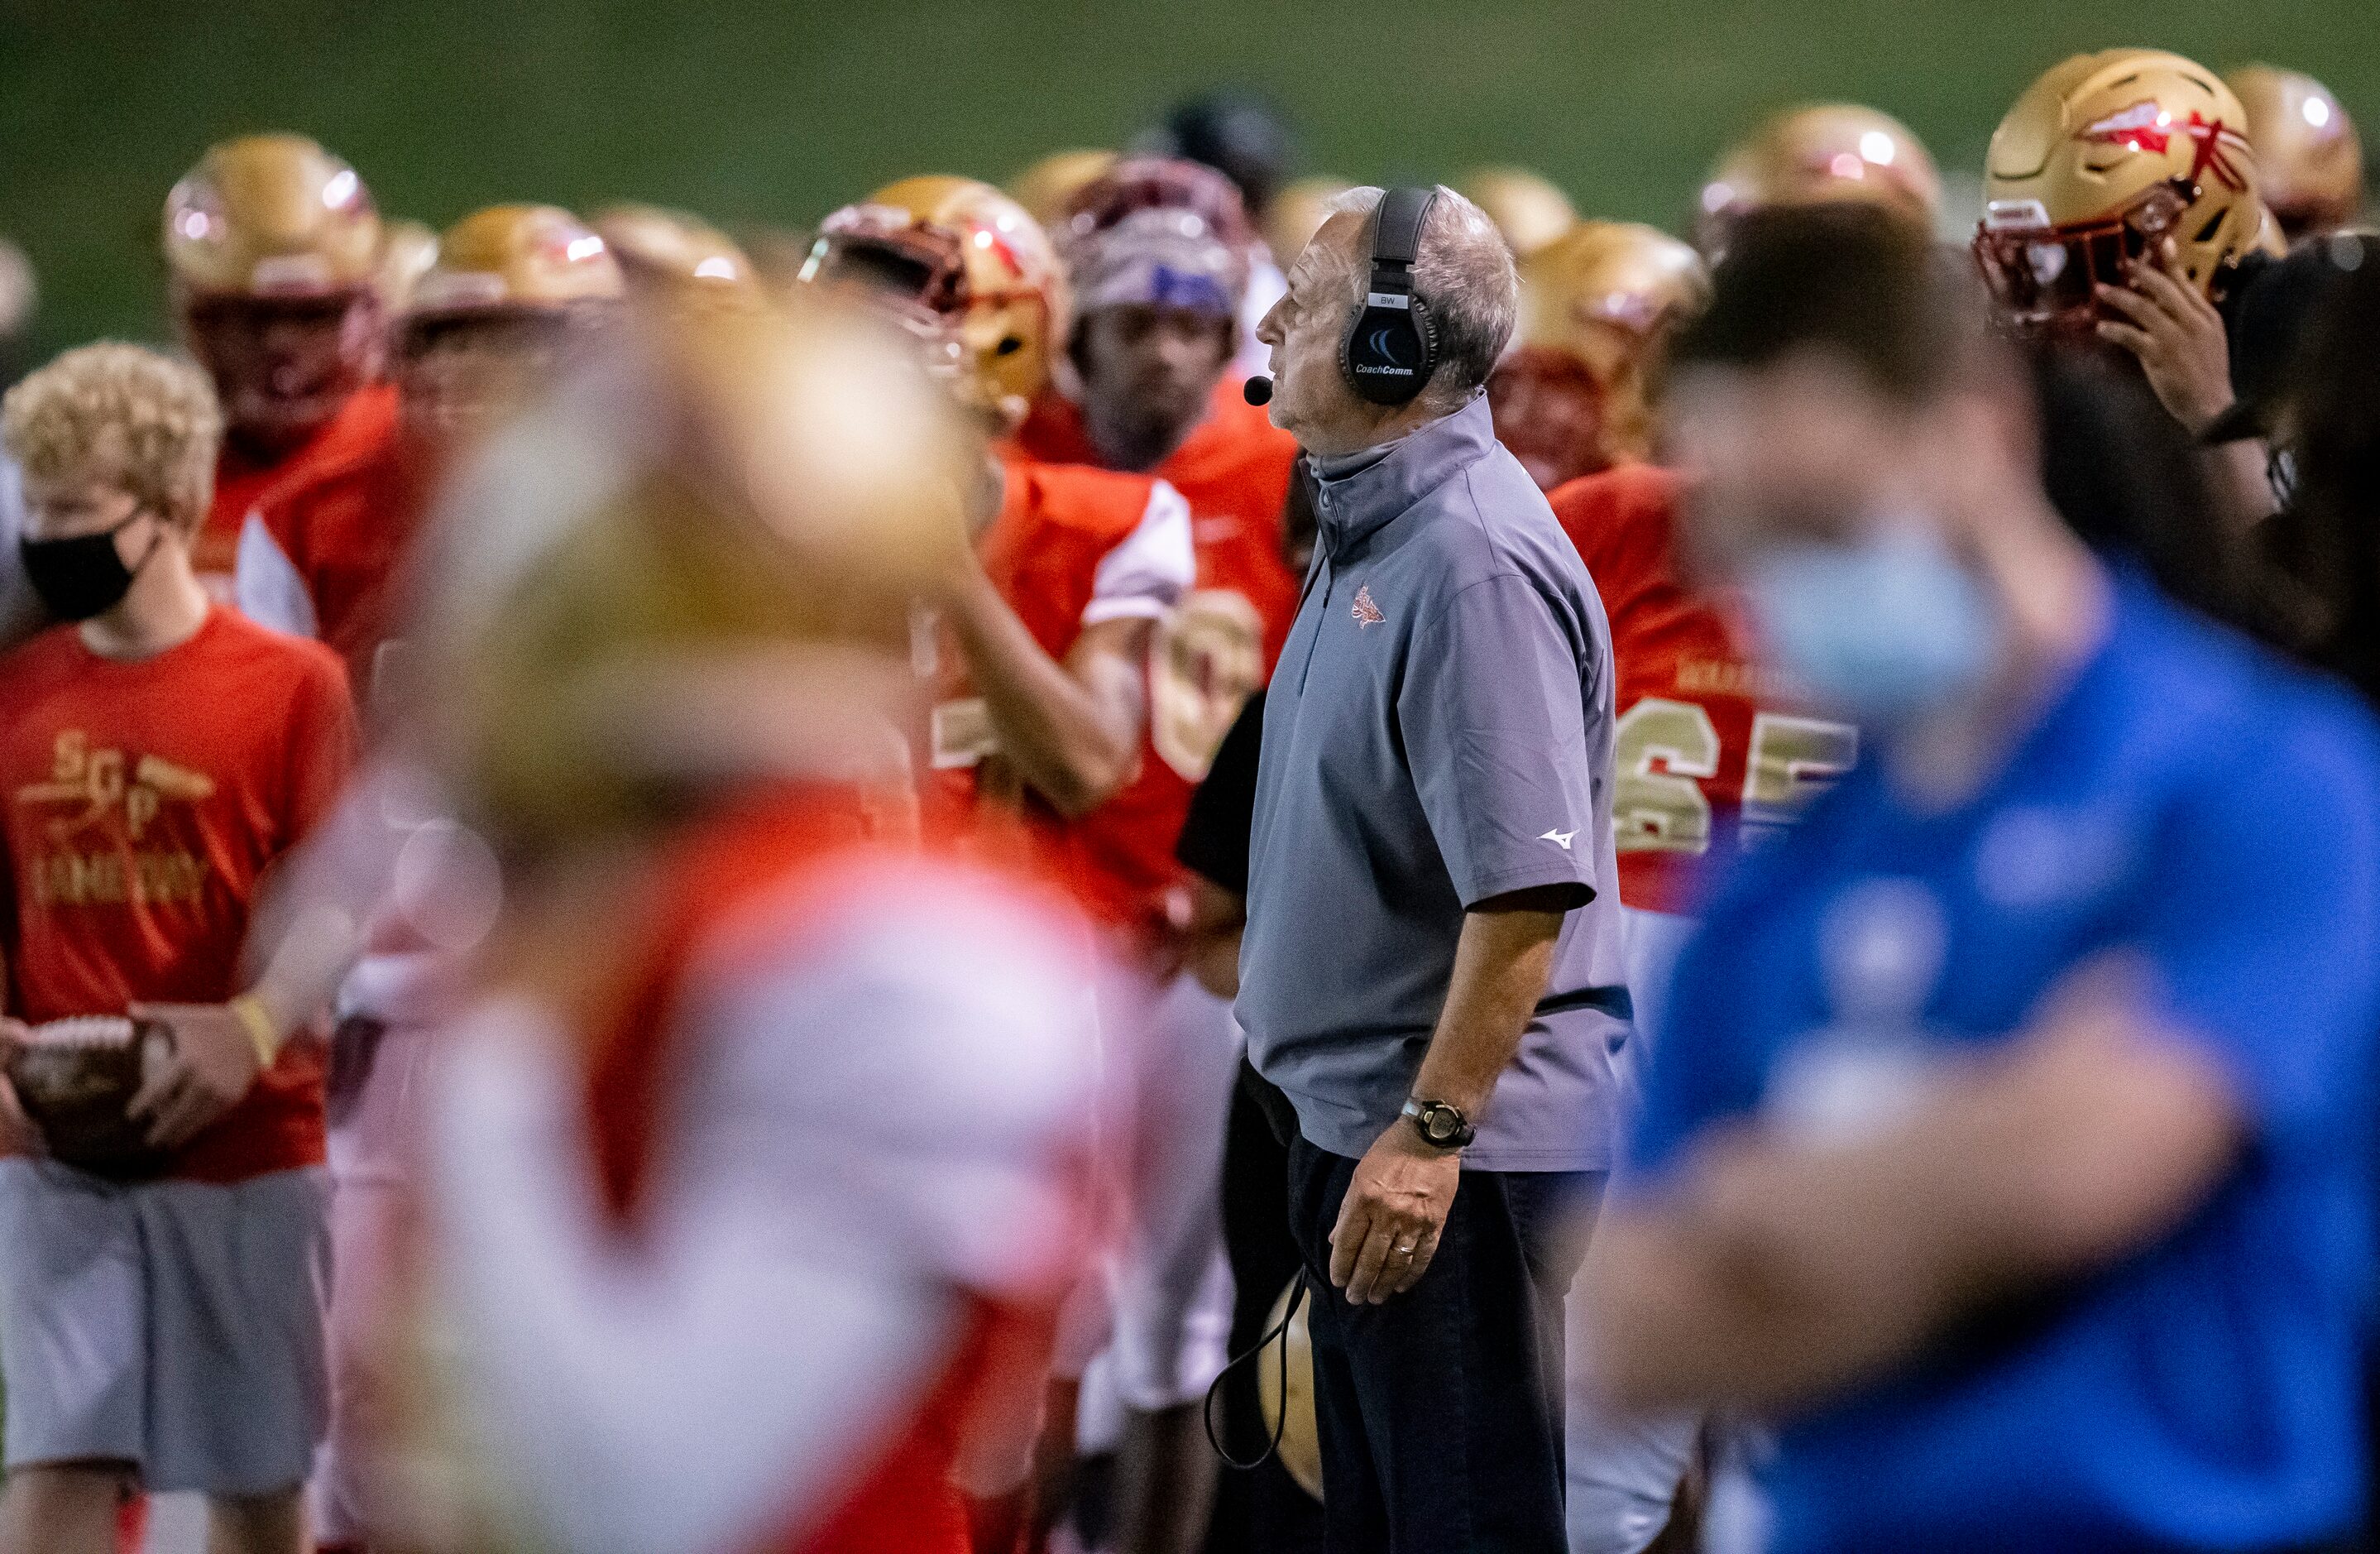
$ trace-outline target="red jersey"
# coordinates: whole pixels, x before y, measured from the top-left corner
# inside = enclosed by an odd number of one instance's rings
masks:
[[[1673,472],[1640,464],[1621,466],[1571,481],[1548,493],[1548,501],[1595,582],[1609,621],[1617,669],[1613,816],[1622,903],[1630,907],[1672,913],[1691,911],[1700,862],[1715,844],[1746,845],[1770,828],[1790,822],[1810,797],[1853,764],[1856,731],[1791,711],[1796,698],[1755,662],[1743,630],[1720,601],[1690,591],[1678,578],[1673,548],[1681,480]]]
[[[601,1342],[622,1368],[578,1380],[601,1393],[558,1403],[579,1420],[600,1413],[651,1438],[629,1499],[641,1512],[682,1475],[704,1483],[737,1523],[763,1530],[732,1545],[763,1554],[967,1554],[968,1521],[953,1475],[965,1444],[988,1422],[1030,1417],[1059,1302],[1088,1268],[1098,1212],[1086,1150],[1097,1125],[1098,1039],[1078,1007],[1090,976],[1077,928],[1050,892],[872,840],[864,796],[790,786],[691,822],[661,849],[624,921],[583,963],[602,983],[558,1005],[505,994],[477,1015],[508,1027],[501,1038],[456,1033],[459,1063],[509,1051],[528,1009],[568,1060],[561,1111],[530,1129],[512,1111],[475,1123],[504,1086],[462,1074],[429,1101],[451,1165],[427,1176],[447,1258],[472,1272],[456,1315],[462,1339],[526,1361],[480,1381],[500,1419],[558,1404],[536,1345]],[[788,1329],[784,1312],[722,1294],[699,1303],[713,1325],[689,1332],[671,1301],[620,1301],[602,1275],[617,1258],[629,1284],[755,1280],[754,1289],[783,1288],[787,1268],[837,1294]],[[766,1429],[751,1414],[851,1406],[857,1416],[781,1465],[755,1456],[727,1483],[711,1471],[701,1432]],[[689,1431],[676,1372],[640,1382],[638,1368],[690,1343],[722,1350],[748,1384]],[[941,1317],[888,1343],[851,1313],[875,1308],[878,1290],[938,1292]],[[525,1504],[565,1548],[590,1493],[552,1479],[528,1481]],[[552,1295],[541,1310],[507,1297],[522,1269]],[[852,1368],[832,1399],[804,1396],[798,1378]],[[607,1455],[581,1462],[601,1495],[620,1489]],[[532,1195],[490,1215],[480,1205],[527,1183]],[[840,1120],[822,1131],[809,1113],[822,1105]],[[750,1256],[719,1257],[749,1235]]]
[[[797,793],[706,822],[679,843],[658,872],[654,925],[641,949],[625,959],[630,983],[597,1048],[584,1095],[606,1201],[627,1227],[638,1220],[662,1123],[671,1112],[667,1076],[686,1060],[672,1038],[682,1029],[686,975],[704,949],[717,950],[724,925],[808,876],[820,881],[896,856],[869,844],[868,808],[859,795],[842,804],[820,795]],[[964,1423],[979,1408],[1017,1346],[1045,1342],[1055,1311],[1014,1311],[978,1296],[970,1298],[959,1334],[901,1427],[845,1479],[839,1509],[823,1520],[809,1507],[791,1518],[795,1530],[778,1547],[791,1554],[962,1554],[970,1548],[964,1503],[952,1479]],[[843,892],[820,887],[804,911],[775,920],[781,929],[835,910]],[[783,946],[754,943],[744,953],[783,953]]]
[[[1159,627],[1149,658],[1148,727],[1139,777],[1075,826],[1083,863],[1107,883],[1100,896],[1107,912],[1148,928],[1165,921],[1165,896],[1180,886],[1184,872],[1172,856],[1194,791],[1247,698],[1268,681],[1294,617],[1299,584],[1283,556],[1282,518],[1298,450],[1293,437],[1271,425],[1264,410],[1246,404],[1234,379],[1218,383],[1208,415],[1152,473],[1178,490],[1190,510],[1196,573],[1193,588]],[[1096,461],[1077,405],[1051,392],[1041,396],[1018,440],[1036,457],[1087,463]]]
[[[358,390],[335,416],[305,443],[275,461],[254,462],[226,439],[218,458],[211,508],[193,549],[193,565],[212,593],[227,601],[243,526],[259,501],[284,482],[327,463],[345,461],[395,436],[398,419],[398,391],[393,383],[377,383]]]
[[[433,480],[421,456],[400,438],[392,437],[326,455],[278,482],[257,501],[246,522],[239,548],[236,597],[242,611],[274,628],[320,639],[343,656],[359,700],[369,705],[377,686],[379,649],[395,635],[414,544],[426,516]]]
[[[1169,485],[1152,477],[1035,461],[1012,451],[1003,461],[1004,495],[1000,512],[977,540],[978,554],[992,584],[1043,650],[1062,662],[1086,627],[1116,619],[1161,620],[1189,583],[1195,568],[1187,508]],[[997,741],[985,703],[975,691],[963,657],[944,632],[935,646],[925,810],[929,835],[965,835],[998,848],[1021,824],[1033,856],[1072,881],[1092,911],[1111,920],[1128,916],[1128,891],[1083,853],[1079,836],[997,759]]]
[[[123,1013],[131,1002],[221,1003],[238,992],[241,954],[260,877],[330,809],[354,759],[354,723],[344,672],[327,649],[276,634],[217,607],[191,638],[150,659],[129,663],[94,655],[71,624],[51,628],[0,660],[0,780],[5,780],[7,891],[0,896],[0,952],[6,959],[8,1013],[29,1021]],[[322,1051],[317,1039],[294,1039],[245,1099],[176,1153],[172,1175],[224,1183],[323,1159]]]

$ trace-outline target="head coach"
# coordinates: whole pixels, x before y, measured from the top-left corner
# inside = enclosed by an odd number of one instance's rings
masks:
[[[1293,1102],[1301,1135],[1291,1142],[1291,1217],[1314,1293],[1313,1345],[1330,1554],[1486,1549],[1558,1554],[1563,1546],[1559,1461],[1561,1301],[1577,1263],[1578,1227],[1609,1164],[1615,1098],[1610,1060],[1628,1032],[1611,829],[1612,675],[1608,625],[1591,583],[1534,482],[1495,438],[1482,386],[1513,328],[1518,288],[1511,255],[1483,212],[1446,188],[1349,191],[1290,270],[1287,293],[1259,327],[1273,365],[1272,420],[1298,439],[1315,480],[1318,554],[1269,696],[1262,730],[1238,1010],[1257,1068]]]

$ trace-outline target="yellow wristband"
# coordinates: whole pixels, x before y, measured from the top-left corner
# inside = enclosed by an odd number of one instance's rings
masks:
[[[273,1024],[261,999],[253,993],[243,993],[231,998],[226,1006],[240,1021],[249,1038],[261,1068],[271,1068],[277,1055],[278,1040]]]

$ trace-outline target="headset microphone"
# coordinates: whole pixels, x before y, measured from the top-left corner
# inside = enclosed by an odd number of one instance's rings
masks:
[[[1252,376],[1245,380],[1243,385],[1244,399],[1251,407],[1264,407],[1273,398],[1274,383],[1271,377],[1260,374]]]

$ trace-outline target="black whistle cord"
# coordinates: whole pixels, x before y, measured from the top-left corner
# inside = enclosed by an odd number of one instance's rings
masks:
[[[1308,1286],[1306,1272],[1301,1264],[1294,1290],[1281,1320],[1247,1352],[1230,1359],[1208,1388],[1202,1404],[1202,1422],[1211,1448],[1226,1465],[1241,1472],[1256,1469],[1276,1455],[1286,1427],[1289,1408],[1287,1331],[1305,1296]],[[1232,1457],[1225,1448],[1218,1432],[1212,1410],[1225,1379],[1242,1365],[1261,1355],[1268,1345],[1279,1341],[1280,1407],[1270,1439],[1263,1451],[1254,1458],[1244,1461]]]

